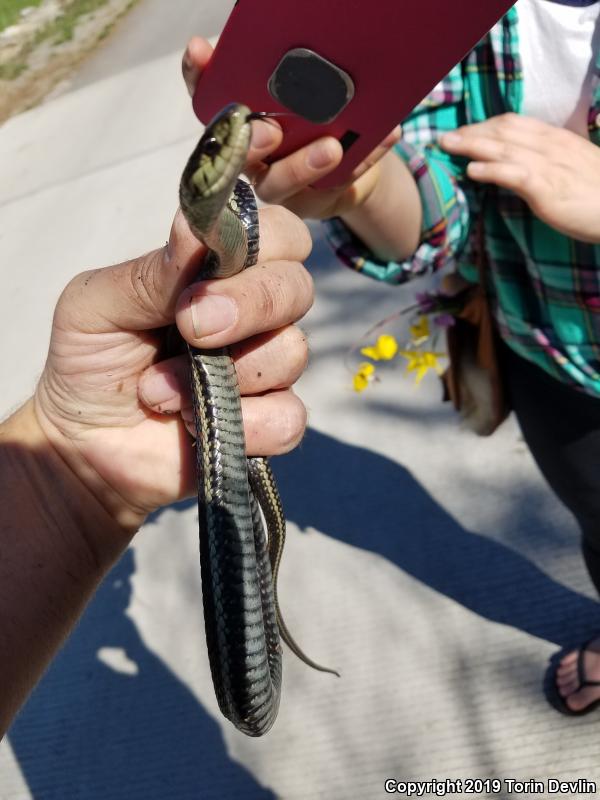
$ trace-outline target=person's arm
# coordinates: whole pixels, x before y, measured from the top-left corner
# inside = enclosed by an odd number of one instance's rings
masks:
[[[389,152],[382,159],[379,165],[380,174],[372,192],[361,205],[341,215],[341,218],[348,227],[380,261],[404,261],[412,257],[418,247],[421,237],[423,212],[421,199],[416,181],[404,162],[393,152]],[[399,225],[399,209],[402,209],[402,221]]]
[[[37,420],[31,400],[0,426],[0,491],[2,506],[0,517],[0,723],[0,735],[6,730],[12,718],[77,620],[100,581],[128,544],[133,532],[122,529],[74,474],[49,443]]]
[[[176,322],[182,336],[194,346],[210,348],[231,345],[241,392],[247,451],[251,456],[284,453],[300,441],[306,422],[306,409],[290,388],[307,364],[306,336],[293,324],[312,304],[312,281],[301,263],[310,253],[310,237],[303,223],[281,207],[260,210],[261,246],[258,265],[230,278],[191,284],[206,250],[195,239],[178,213],[166,247],[130,261],[79,275],[65,289],[55,311],[48,358],[34,397],[0,426],[0,734],[6,728],[82,612],[94,591],[150,511],[195,493],[194,451],[187,431],[192,403],[185,355],[161,360],[165,327]]]

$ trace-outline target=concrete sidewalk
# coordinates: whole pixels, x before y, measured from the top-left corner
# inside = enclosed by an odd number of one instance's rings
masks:
[[[600,730],[600,714],[578,721],[558,715],[545,701],[541,684],[550,655],[600,628],[599,609],[581,563],[575,525],[546,489],[511,421],[488,442],[461,431],[450,411],[441,406],[435,379],[418,388],[395,371],[365,395],[354,395],[343,359],[347,349],[372,324],[411,300],[418,286],[395,290],[373,284],[336,266],[316,227],[312,264],[318,300],[305,324],[310,334],[313,361],[298,387],[310,410],[310,431],[298,451],[275,462],[291,531],[281,574],[281,600],[291,630],[311,657],[341,670],[341,680],[312,672],[286,652],[283,697],[279,721],[265,740],[250,740],[237,733],[217,712],[203,640],[195,509],[192,501],[154,515],[98,594],[79,627],[15,723],[0,751],[0,800],[167,800],[282,797],[291,800],[385,797],[384,779],[410,780],[474,778],[600,780],[596,743]],[[2,411],[7,412],[28,396],[43,365],[54,304],[64,283],[80,270],[129,258],[164,242],[176,204],[178,176],[199,131],[179,76],[179,51],[91,84],[10,121],[0,130],[1,374],[5,375]],[[515,797],[506,787],[474,796]]]

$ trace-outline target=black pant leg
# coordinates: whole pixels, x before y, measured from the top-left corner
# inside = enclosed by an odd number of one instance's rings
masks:
[[[550,376],[537,366],[523,359],[504,345],[503,358],[509,396],[525,440],[543,475],[555,493],[576,517],[583,535],[583,553],[590,576],[600,594],[600,400],[571,388]]]

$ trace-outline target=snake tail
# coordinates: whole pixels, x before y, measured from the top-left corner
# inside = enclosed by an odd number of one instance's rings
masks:
[[[267,459],[262,457],[248,458],[248,469],[251,490],[256,497],[265,519],[268,537],[270,564],[273,582],[273,592],[277,623],[280,635],[287,646],[298,658],[308,666],[318,671],[333,674],[341,678],[339,671],[320,665],[307,656],[292,636],[285,622],[280,608],[278,594],[278,576],[284,548],[286,535],[286,523],[282,503],[273,472]]]

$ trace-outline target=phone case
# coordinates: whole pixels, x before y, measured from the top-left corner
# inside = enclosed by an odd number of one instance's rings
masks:
[[[228,102],[239,102],[248,105],[253,111],[284,112],[289,110],[272,96],[273,76],[288,51],[308,49],[338,67],[353,83],[353,95],[341,112],[332,120],[323,124],[290,114],[277,118],[284,131],[283,144],[273,156],[275,160],[324,135],[333,135],[340,140],[345,151],[343,162],[336,170],[316,184],[321,188],[337,186],[349,179],[353,170],[468,52],[513,4],[511,0],[303,0],[238,0],[222,33],[212,59],[200,78],[194,98],[194,111],[205,124]],[[317,99],[321,91],[318,77],[309,90]]]

